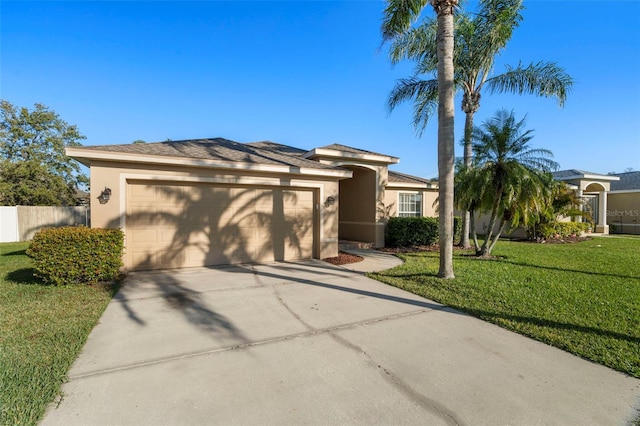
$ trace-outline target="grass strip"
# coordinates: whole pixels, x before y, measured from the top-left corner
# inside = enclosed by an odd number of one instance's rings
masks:
[[[0,243],[0,424],[37,424],[47,406],[59,394],[60,386],[66,381],[66,374],[116,290],[113,286],[46,286],[33,276],[32,260],[24,254],[29,243]]]

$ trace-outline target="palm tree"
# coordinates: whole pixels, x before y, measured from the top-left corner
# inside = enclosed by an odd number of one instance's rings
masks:
[[[471,135],[474,121],[474,115],[479,109],[482,90],[486,88],[490,93],[507,92],[557,98],[559,106],[563,106],[573,83],[572,78],[554,62],[533,62],[526,66],[519,64],[514,67],[506,64],[504,73],[492,76],[495,58],[505,47],[521,21],[522,0],[481,0],[479,13],[472,18],[467,14],[458,14],[455,23],[455,34],[456,46],[454,59],[456,88],[463,91],[461,108],[465,114],[464,143],[464,163],[467,168],[471,165],[472,151]],[[436,22],[427,19],[422,25],[408,30],[394,40],[389,54],[393,64],[405,59],[415,60],[417,64],[414,77],[398,80],[388,99],[388,107],[391,111],[400,103],[414,99],[413,123],[421,134],[435,108],[439,98],[435,79],[422,80],[420,76],[433,74],[437,66],[435,34]],[[461,246],[469,248],[469,212],[467,211],[463,225]]]
[[[382,27],[383,40],[388,41],[400,36],[408,30],[413,22],[418,18],[429,1],[437,15],[435,41],[436,39],[437,77],[438,107],[438,160],[439,182],[439,231],[440,261],[438,277],[449,279],[454,278],[453,263],[453,233],[454,171],[454,97],[455,93],[454,78],[454,36],[453,13],[458,4],[458,0],[388,0],[384,15]]]
[[[497,112],[495,117],[485,121],[481,127],[474,127],[472,133],[473,149],[476,154],[472,167],[464,167],[457,178],[456,197],[458,207],[481,213],[491,213],[482,247],[478,245],[474,226],[472,230],[477,256],[490,256],[492,249],[507,225],[514,227],[531,223],[536,217],[551,201],[553,196],[550,172],[559,166],[551,159],[553,155],[549,150],[530,148],[528,144],[532,138],[532,130],[524,130],[525,120],[516,121],[514,113],[503,110]]]

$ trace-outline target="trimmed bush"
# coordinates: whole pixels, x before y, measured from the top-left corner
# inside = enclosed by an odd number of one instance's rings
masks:
[[[91,283],[114,280],[120,275],[119,269],[122,265],[122,258],[124,243],[124,233],[118,229],[95,229],[83,227],[62,227],[42,230],[35,235],[26,253],[34,260],[35,275],[43,280],[46,284],[61,285]]]
[[[426,217],[393,217],[388,220],[386,228],[386,245],[390,247],[408,247],[418,245],[432,245],[438,241],[439,234],[438,225],[438,218]],[[461,232],[462,224],[461,218],[454,216],[454,240],[459,240]]]
[[[546,239],[553,237],[557,237],[564,238],[572,236],[579,236],[583,233],[587,231],[591,224],[584,222],[556,222],[554,223],[542,225],[541,230],[542,237]]]

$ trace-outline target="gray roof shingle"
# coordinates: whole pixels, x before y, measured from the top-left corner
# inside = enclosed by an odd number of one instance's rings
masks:
[[[389,170],[388,175],[389,173],[389,182],[398,183],[426,184],[430,187],[437,187],[437,183],[431,180],[398,172]]]
[[[632,190],[640,190],[640,171],[633,171],[629,172],[611,174],[612,176],[616,176],[621,179],[618,181],[612,181],[610,187],[611,191]]]
[[[231,161],[236,162],[299,167],[319,169],[336,169],[335,167],[300,157],[306,151],[271,142],[261,142],[245,144],[228,140],[223,138],[214,138],[210,139],[203,139],[132,144],[89,146],[82,147],[82,149],[156,156],[179,157],[221,161]]]

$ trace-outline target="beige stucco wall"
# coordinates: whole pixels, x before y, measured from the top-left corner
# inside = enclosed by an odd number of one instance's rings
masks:
[[[339,191],[337,177],[309,177],[273,173],[245,171],[223,171],[206,168],[160,165],[143,165],[102,161],[93,161],[91,167],[91,219],[92,227],[116,228],[124,227],[126,232],[125,209],[125,199],[128,180],[147,180],[161,182],[220,184],[233,185],[249,185],[287,187],[313,190],[319,202],[315,203],[317,211],[316,218],[316,238],[314,251],[319,258],[336,256],[338,252],[338,217],[339,201],[337,196]],[[111,199],[106,203],[100,203],[98,198],[105,186],[112,190]],[[330,195],[337,199],[333,204],[324,202]]]
[[[640,190],[636,191],[609,193],[608,197],[607,212],[607,222],[610,228],[610,232],[615,233],[636,234],[640,234]],[[611,231],[612,226],[615,231]]]
[[[388,165],[362,160],[338,159],[331,159],[321,158],[320,163],[344,168],[353,172],[353,178],[341,181],[340,194],[342,198],[343,207],[340,211],[340,238],[342,239],[375,243],[375,247],[384,247],[384,236],[385,218],[379,207],[385,200],[385,187],[388,181]]]
[[[394,187],[393,189],[387,188],[385,191],[385,195],[383,205],[384,212],[386,217],[394,217],[398,216],[399,193],[420,193],[422,196],[422,216],[427,217],[438,217],[438,207],[436,201],[438,197],[438,188],[428,189],[418,189],[409,187],[401,188]]]

